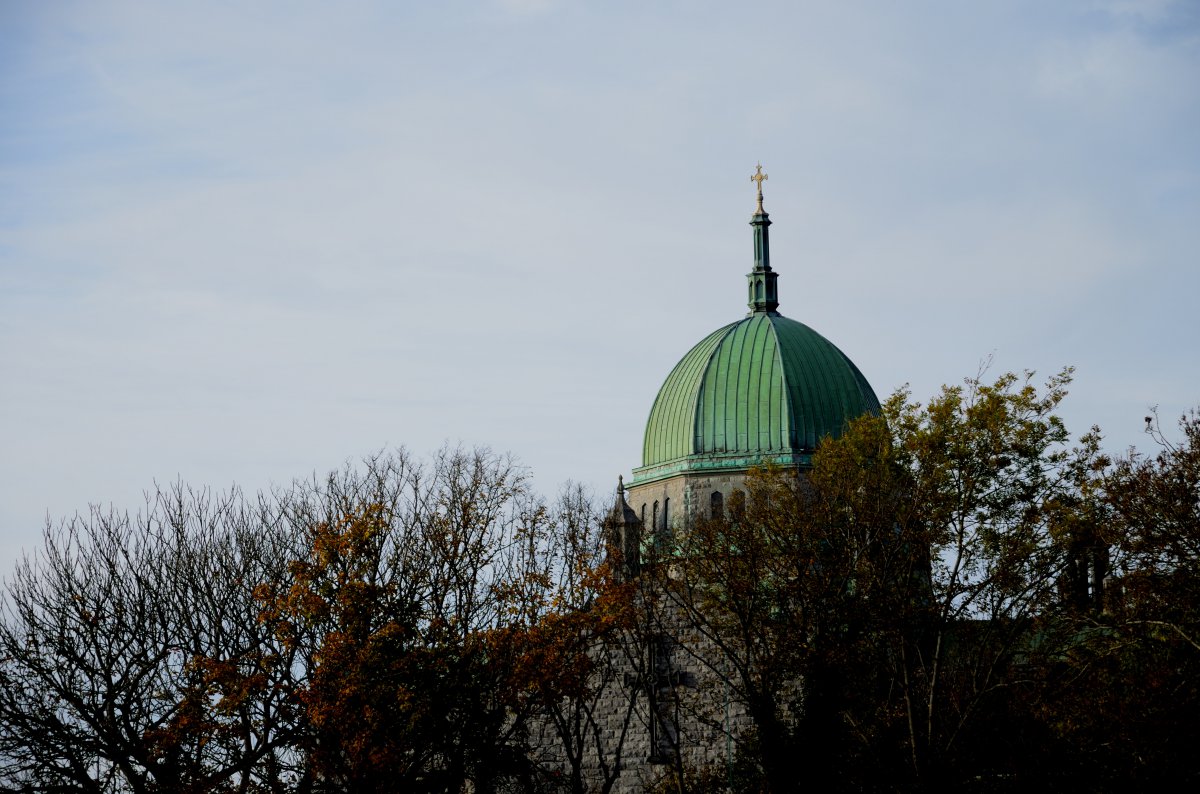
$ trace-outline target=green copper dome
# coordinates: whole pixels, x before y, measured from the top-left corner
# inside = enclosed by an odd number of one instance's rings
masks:
[[[861,372],[838,348],[806,325],[781,316],[756,312],[711,334],[690,350],[669,374],[655,401],[645,431],[642,467],[634,472],[636,479],[642,480],[693,468],[743,468],[768,458],[784,463],[805,463],[823,436],[840,434],[846,422],[863,414],[879,412],[879,401]]]
[[[691,349],[670,373],[655,399],[645,431],[642,466],[634,471],[635,484],[685,471],[744,469],[769,459],[787,465],[806,465],[822,437],[839,435],[848,421],[867,413],[878,413],[880,406],[873,390],[857,367],[835,345],[807,326],[778,314],[777,274],[770,269],[766,226],[771,224],[761,206],[761,181],[758,208],[750,224],[755,227],[755,268],[748,274],[750,315],[713,332]]]

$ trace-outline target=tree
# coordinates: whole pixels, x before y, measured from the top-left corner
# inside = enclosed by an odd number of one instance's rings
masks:
[[[928,593],[928,560],[923,537],[914,537],[910,527],[897,524],[897,497],[905,480],[892,460],[889,427],[879,416],[856,420],[839,441],[822,444],[811,471],[801,475],[771,466],[749,472],[745,496],[726,514],[698,520],[648,570],[663,590],[658,599],[659,623],[706,673],[705,690],[695,699],[704,705],[727,700],[745,714],[749,730],[738,732],[728,713],[702,709],[692,714],[737,742],[737,757],[722,774],[712,769],[708,776],[731,786],[733,776],[774,791],[791,791],[800,779],[828,789],[862,790],[864,767],[847,764],[853,747],[865,742],[878,749],[873,732],[879,699],[886,699],[887,686],[876,686],[886,661],[881,639],[886,632],[896,633],[912,599]]]
[[[812,596],[815,590],[811,564],[817,551],[815,538],[796,529],[800,496],[787,473],[773,468],[751,474],[745,508],[735,517],[701,518],[666,551],[650,559],[645,571],[661,588],[661,595],[648,601],[658,608],[658,623],[673,642],[706,670],[705,681],[712,694],[701,696],[693,716],[727,732],[724,713],[711,713],[704,708],[722,689],[746,711],[753,726],[752,733],[735,737],[741,744],[752,742],[764,775],[774,790],[782,790],[795,776],[796,751],[800,749],[789,714],[799,714],[801,695],[797,683],[807,671],[812,646],[807,641],[819,604]]]
[[[485,791],[502,775],[521,773],[520,719],[508,719],[510,701],[503,679],[506,654],[492,654],[488,635],[523,619],[522,588],[529,586],[522,543],[535,543],[543,509],[529,498],[522,473],[509,460],[482,452],[443,451],[429,470],[401,454],[373,458],[362,471],[348,469],[314,486],[294,502],[295,522],[304,529],[307,551],[291,563],[290,576],[257,587],[266,619],[278,623],[280,640],[311,665],[294,696],[302,708],[305,732],[301,743],[311,763],[311,785],[318,790],[458,790],[467,779]]]
[[[568,492],[553,511],[529,492],[526,476],[510,459],[479,450],[442,452],[428,468],[400,456],[374,459],[362,472],[348,471],[329,479],[297,502],[308,512],[294,520],[307,527],[307,553],[292,563],[289,579],[259,587],[265,617],[280,627],[280,641],[312,664],[296,694],[305,722],[303,746],[311,762],[313,788],[324,790],[488,791],[503,785],[532,788],[549,773],[527,735],[538,719],[548,718],[561,745],[574,790],[582,790],[581,768],[584,745],[604,739],[591,711],[604,656],[594,651],[621,626],[622,597],[606,571],[594,515],[582,494]]]
[[[137,518],[94,513],[48,530],[42,554],[24,561],[6,591],[0,630],[0,785],[12,790],[172,791],[492,790],[503,785],[532,789],[549,780],[548,758],[530,744],[529,727],[548,712],[586,714],[598,665],[592,651],[621,625],[617,582],[606,575],[599,530],[586,500],[577,492],[552,511],[529,490],[526,473],[508,458],[485,451],[445,450],[426,466],[401,451],[377,456],[326,477],[248,500],[236,491],[218,497],[177,487],[157,494]]]
[[[1113,520],[1108,536],[1118,557],[1115,562],[1121,592],[1110,599],[1112,608],[1124,610],[1130,619],[1140,621],[1149,635],[1161,641],[1179,642],[1200,654],[1200,418],[1194,410],[1178,420],[1183,441],[1174,444],[1160,431],[1156,417],[1147,417],[1147,430],[1160,449],[1152,458],[1133,451],[1118,459],[1105,476],[1104,485]]]
[[[138,518],[96,511],[46,530],[43,552],[22,562],[8,585],[0,628],[0,782],[16,791],[253,791],[274,789],[294,774],[294,710],[287,696],[292,659],[261,624],[250,584],[280,575],[288,555],[275,504],[246,502],[236,491],[220,496],[173,487],[155,494]]]
[[[809,470],[753,470],[726,514],[693,518],[686,531],[635,561],[621,556],[637,546],[636,520],[622,503],[604,526],[579,488],[549,505],[531,492],[525,472],[510,459],[484,451],[445,450],[426,465],[400,451],[253,499],[170,488],[155,493],[142,516],[91,513],[47,529],[44,549],[18,565],[0,605],[0,787],[18,791],[381,791],[610,790],[621,778],[628,735],[640,720],[654,737],[650,752],[669,765],[662,787],[792,790],[800,779],[833,791],[976,787],[1122,790],[1142,783],[1195,784],[1200,773],[1188,754],[1200,727],[1200,417],[1184,416],[1178,444],[1149,424],[1160,451],[1107,459],[1094,429],[1073,446],[1057,411],[1071,379],[1067,369],[1037,389],[1031,375],[970,378],[920,406],[904,390],[818,447]],[[734,746],[722,768],[692,769],[684,746],[723,740]],[[698,721],[705,736],[679,735]]]
[[[551,556],[562,561],[556,568],[552,605],[537,621],[521,633],[523,686],[532,695],[537,712],[556,737],[559,757],[548,759],[552,767],[561,762],[565,773],[564,788],[574,793],[611,791],[624,769],[625,746],[637,714],[639,688],[626,680],[630,657],[630,650],[638,646],[637,584],[629,579],[619,538],[612,536],[612,517],[601,523],[581,489],[568,487],[560,494],[550,539]],[[624,509],[623,494],[619,488],[614,512]]]
[[[1049,379],[1041,394],[1031,383],[1032,375],[1004,374],[990,384],[975,376],[960,387],[946,387],[925,407],[910,402],[905,391],[890,398],[883,412],[892,430],[894,460],[908,479],[896,507],[899,524],[917,527],[928,543],[931,572],[928,602],[917,604],[920,634],[904,638],[894,647],[895,669],[904,704],[912,773],[918,779],[938,780],[948,775],[1003,774],[1020,752],[1004,757],[1004,747],[1022,735],[1018,730],[989,730],[1001,726],[1004,700],[1017,696],[1013,667],[1029,649],[1040,620],[1057,601],[1057,585],[1069,560],[1058,533],[1079,506],[1081,489],[1097,453],[1098,435],[1090,432],[1075,449],[1056,410],[1066,394],[1072,371],[1067,369]]]
[[[1023,763],[1016,724],[1031,719],[1026,708],[1009,709],[1027,698],[1019,672],[1059,602],[1058,585],[1070,559],[1063,535],[1082,507],[1084,484],[1097,454],[1098,435],[1089,433],[1075,449],[1055,411],[1066,393],[1071,370],[1064,370],[1039,391],[1030,378],[1006,374],[988,383],[980,376],[941,391],[924,407],[902,390],[885,403],[882,416],[852,421],[839,438],[823,440],[809,471],[799,476],[771,469],[750,476],[744,511],[726,518],[696,522],[663,562],[661,577],[670,607],[685,616],[683,628],[700,634],[693,655],[745,710],[753,729],[744,737],[743,750],[755,759],[770,790],[787,791],[799,774],[820,779],[827,788],[855,789],[906,778],[916,785],[937,785],[978,775],[1008,774]],[[860,773],[889,766],[875,782]]]
[[[1093,598],[1081,609],[1072,609],[1064,626],[1070,639],[1057,661],[1046,668],[1042,718],[1064,748],[1062,765],[1072,773],[1075,781],[1097,790],[1121,791],[1147,786],[1188,789],[1200,782],[1200,768],[1191,749],[1200,741],[1200,561],[1200,419],[1194,411],[1180,418],[1181,441],[1173,442],[1162,433],[1156,416],[1147,417],[1147,431],[1159,450],[1150,456],[1132,449],[1115,460],[1098,459],[1092,484],[1097,498],[1083,532],[1093,561],[1089,579],[1076,575],[1073,589],[1088,588]]]

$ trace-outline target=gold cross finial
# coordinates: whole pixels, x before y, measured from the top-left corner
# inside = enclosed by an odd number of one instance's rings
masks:
[[[760,163],[756,165],[756,173],[750,177],[750,180],[757,183],[757,199],[756,214],[765,214],[763,206],[762,182],[768,180],[768,175],[762,172],[762,167]]]

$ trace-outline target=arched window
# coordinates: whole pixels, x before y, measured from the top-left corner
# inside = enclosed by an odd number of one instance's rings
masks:
[[[652,538],[657,534],[659,527],[659,504],[656,500],[653,504],[651,531]]]
[[[669,498],[664,500],[663,513],[662,534],[665,539],[668,536],[669,526]]]
[[[646,510],[647,506],[645,502],[641,505],[640,518],[641,522],[644,528],[646,520]]]
[[[724,517],[724,501],[723,494],[719,491],[714,491],[711,495],[710,499],[711,511],[711,518],[716,519],[720,519]]]
[[[763,286],[761,281],[756,281],[755,288],[755,296],[756,300],[762,300],[762,294]]]

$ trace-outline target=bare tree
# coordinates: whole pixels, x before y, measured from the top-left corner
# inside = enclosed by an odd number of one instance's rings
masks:
[[[286,695],[289,657],[260,621],[252,586],[279,575],[289,555],[278,510],[267,500],[248,504],[237,491],[221,496],[174,487],[154,493],[138,518],[95,511],[46,530],[42,552],[21,562],[7,588],[0,631],[0,780],[15,791],[79,790],[106,791],[270,790],[287,781],[294,714]]]

